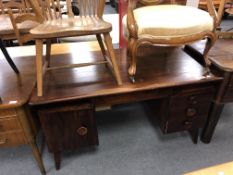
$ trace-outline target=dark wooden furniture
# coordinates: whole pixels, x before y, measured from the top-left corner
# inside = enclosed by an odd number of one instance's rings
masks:
[[[37,122],[31,114],[28,108],[27,103],[31,92],[35,84],[35,77],[33,59],[26,57],[22,58],[19,57],[13,60],[18,66],[22,70],[20,74],[15,74],[9,67],[4,59],[0,57],[0,75],[1,79],[0,88],[0,98],[1,96],[0,105],[0,148],[5,147],[9,147],[21,145],[26,143],[32,150],[33,154],[42,174],[45,174],[45,170],[36,142],[36,136],[38,131]]]
[[[28,104],[38,113],[40,117],[42,127],[45,132],[46,141],[49,146],[50,152],[54,153],[56,167],[59,168],[60,156],[61,152],[73,148],[78,148],[83,140],[78,135],[76,131],[81,127],[79,119],[81,110],[85,110],[85,105],[99,107],[150,100],[154,101],[159,100],[161,105],[157,108],[153,108],[154,111],[160,111],[160,116],[154,114],[153,118],[159,118],[162,129],[164,133],[169,133],[179,131],[188,131],[190,132],[194,142],[197,142],[198,136],[198,130],[204,126],[208,115],[209,107],[213,98],[217,88],[222,81],[222,77],[215,76],[211,74],[207,77],[203,76],[204,68],[179,48],[158,48],[149,46],[141,48],[139,57],[141,62],[138,67],[138,71],[141,75],[136,84],[132,84],[128,78],[127,69],[129,65],[126,54],[126,50],[115,50],[117,56],[120,61],[119,66],[123,82],[123,86],[118,86],[112,81],[113,77],[105,72],[103,65],[97,65],[93,67],[88,67],[81,69],[63,69],[58,71],[54,70],[44,76],[45,83],[43,96],[37,96],[37,92],[35,88]],[[84,58],[97,61],[103,58],[100,50],[95,50],[91,52],[83,49],[78,53],[74,49],[71,55],[69,50],[60,54],[55,54],[51,56],[51,64],[57,65],[73,63],[77,63]],[[91,107],[87,109],[84,122],[88,121],[88,125],[94,128],[90,132],[90,140],[84,140],[83,144],[97,144],[97,134],[95,128],[93,115]],[[64,47],[76,48],[82,45],[77,43],[68,45],[57,45],[58,49]],[[70,128],[65,127],[70,123]],[[78,139],[74,142],[72,138]],[[86,125],[83,127],[90,129]],[[85,134],[85,128],[82,129]]]

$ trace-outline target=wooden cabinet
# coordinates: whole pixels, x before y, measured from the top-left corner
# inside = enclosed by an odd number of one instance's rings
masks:
[[[49,151],[54,154],[56,170],[60,168],[60,163],[61,155],[62,151],[67,150],[75,149],[83,146],[92,145],[98,145],[98,138],[96,124],[94,116],[94,106],[89,103],[77,103],[77,104],[57,106],[39,110],[38,112],[43,130],[45,134],[46,143],[47,143]]]
[[[189,130],[203,127],[207,118],[207,117],[209,110],[210,105],[214,95],[214,88],[212,87],[199,87],[197,88],[184,88],[176,92],[176,90],[170,99],[169,110],[168,119],[164,124],[164,128],[163,133],[167,133],[185,130]]]
[[[162,132],[166,134],[169,133],[181,131],[189,131],[192,136],[194,142],[196,143],[198,138],[198,129],[203,128],[206,122],[211,103],[215,93],[215,89],[214,86],[203,86],[198,86],[191,87],[193,86],[186,87],[174,88],[172,94],[166,99],[160,99],[160,101],[156,102],[154,100],[146,102],[152,111],[153,118],[158,118]],[[159,111],[155,111],[155,109],[158,110]]]

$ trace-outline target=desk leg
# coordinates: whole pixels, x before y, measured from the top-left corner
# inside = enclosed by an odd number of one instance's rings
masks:
[[[208,119],[204,128],[201,136],[201,140],[205,143],[210,143],[212,137],[216,126],[217,124],[223,109],[224,105],[225,104],[220,104],[212,103],[211,109]]]
[[[61,157],[61,152],[54,152],[54,157],[56,170],[59,170],[60,169]]]
[[[2,39],[0,39],[0,46],[3,53],[7,61],[15,72],[16,73],[18,74],[19,72],[16,66],[9,55],[3,43]]]
[[[189,130],[188,131],[191,136],[192,140],[194,144],[197,144],[198,140],[199,133],[199,129],[197,128]]]
[[[46,173],[42,160],[41,155],[39,151],[38,147],[36,143],[35,133],[34,133],[32,128],[28,119],[28,117],[31,117],[30,113],[28,111],[27,107],[21,107],[16,109],[18,117],[19,120],[24,132],[26,140],[27,140],[27,144],[30,146],[33,153],[35,159],[37,163],[42,175],[45,175]]]
[[[31,148],[36,161],[38,165],[42,175],[45,175],[46,173],[42,160],[41,155],[38,148],[37,144],[35,142],[33,143],[29,143],[29,144]]]

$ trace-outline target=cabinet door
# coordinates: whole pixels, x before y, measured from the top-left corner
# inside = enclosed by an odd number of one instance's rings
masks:
[[[94,116],[94,109],[92,105],[86,104],[74,106],[64,106],[46,109],[40,110],[39,115],[43,131],[44,131],[46,141],[50,152],[56,152],[69,149],[74,149],[82,146],[93,145],[98,145],[98,138],[96,124]]]

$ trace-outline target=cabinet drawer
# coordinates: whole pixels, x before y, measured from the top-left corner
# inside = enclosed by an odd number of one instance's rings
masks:
[[[24,131],[19,131],[17,132],[10,132],[0,133],[0,147],[4,147],[13,146],[24,144],[26,143],[25,138],[23,132]]]
[[[178,132],[179,131],[189,130],[193,128],[201,128],[203,127],[205,122],[204,121],[206,120],[206,116],[197,116],[199,117],[195,117],[191,119],[185,119],[179,118],[181,119],[176,119],[168,120],[166,123],[165,128],[163,132],[166,133]]]
[[[205,93],[201,93],[187,94],[177,94],[171,98],[171,109],[177,108],[177,106],[181,106],[186,105],[184,106],[196,105],[200,105],[204,103],[210,103],[213,98],[214,93],[206,92]]]
[[[96,125],[94,115],[94,107],[85,103],[84,105],[70,106],[65,106],[58,108],[52,108],[44,110],[39,110],[39,115],[41,122],[42,127],[45,134],[45,138],[50,152],[55,152],[64,150],[69,149],[74,149],[78,147],[89,145],[98,145],[98,138]]]
[[[178,106],[175,108],[171,109],[169,115],[169,119],[175,118],[188,119],[197,117],[202,116],[207,116],[209,111],[209,108],[211,103],[210,102],[208,103],[201,104],[195,105],[187,105],[187,107],[185,106]]]
[[[17,118],[15,117],[10,117],[6,118],[0,118],[0,132],[12,131],[16,130],[20,130],[21,128],[20,124]]]
[[[1,109],[0,112],[0,118],[4,118],[9,117],[17,116],[16,111],[13,109]]]

